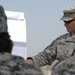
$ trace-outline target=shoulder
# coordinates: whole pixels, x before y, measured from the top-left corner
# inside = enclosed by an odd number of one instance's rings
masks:
[[[11,58],[11,60],[18,61],[24,61],[24,58],[20,56],[12,55]]]
[[[62,41],[64,41],[71,35],[68,33],[61,35],[54,40],[53,40],[52,44],[56,44]]]
[[[13,70],[17,71],[15,72],[21,74],[21,75],[25,74],[29,75],[33,74],[31,75],[43,75],[43,74],[40,68],[34,65],[35,64],[31,64],[25,63],[25,60],[21,57],[17,56],[19,57],[16,56],[13,56],[13,58],[17,63],[16,69]]]
[[[54,40],[53,40],[51,44],[46,47],[45,50],[51,48],[51,47],[55,47],[57,44],[58,43],[65,40],[65,38],[66,40],[68,36],[69,38],[70,34],[68,33],[61,35]]]
[[[68,33],[61,35],[54,40],[53,43],[58,44],[56,43],[63,42],[69,38],[70,36],[70,34]]]
[[[21,67],[23,71],[22,74],[24,71],[25,74],[30,75],[43,75],[43,73],[40,68],[36,66],[33,64],[24,63],[20,65],[22,66]]]
[[[65,39],[71,35],[68,33],[61,35],[55,39],[58,40]]]

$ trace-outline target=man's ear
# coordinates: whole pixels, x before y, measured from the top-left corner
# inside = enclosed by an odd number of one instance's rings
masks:
[[[14,42],[11,40],[10,39],[11,43],[11,47],[10,51],[11,53],[14,45]]]

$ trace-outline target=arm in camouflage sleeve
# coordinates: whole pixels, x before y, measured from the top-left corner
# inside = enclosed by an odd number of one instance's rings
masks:
[[[39,53],[35,56],[32,57],[33,60],[37,66],[41,67],[47,65],[51,65],[54,60],[56,60],[57,51],[56,42],[54,41],[53,40],[52,44],[51,44],[47,47],[44,49],[45,50]]]

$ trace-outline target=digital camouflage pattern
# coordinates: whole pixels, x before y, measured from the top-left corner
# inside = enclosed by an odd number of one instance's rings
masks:
[[[21,57],[12,55],[8,53],[0,53],[0,75],[43,75],[43,74],[39,68],[34,65],[29,64],[25,63],[25,60]]]
[[[0,4],[0,33],[3,32],[7,32],[8,31],[7,24],[7,17],[4,11],[4,9]]]
[[[38,53],[37,55],[32,57],[32,58],[37,66],[41,67],[45,65],[50,65],[55,61],[53,60],[58,60],[59,62],[68,58],[74,55],[75,51],[75,35],[71,35],[70,33],[67,33],[59,37],[55,40],[47,47],[45,48],[43,52]]]
[[[57,63],[59,64],[55,66],[52,71],[52,75],[75,75],[75,56],[73,56],[59,63]]]

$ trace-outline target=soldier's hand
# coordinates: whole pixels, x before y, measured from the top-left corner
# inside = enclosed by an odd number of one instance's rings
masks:
[[[34,61],[32,59],[28,59],[26,60],[25,61],[25,62],[30,64],[34,64]]]

